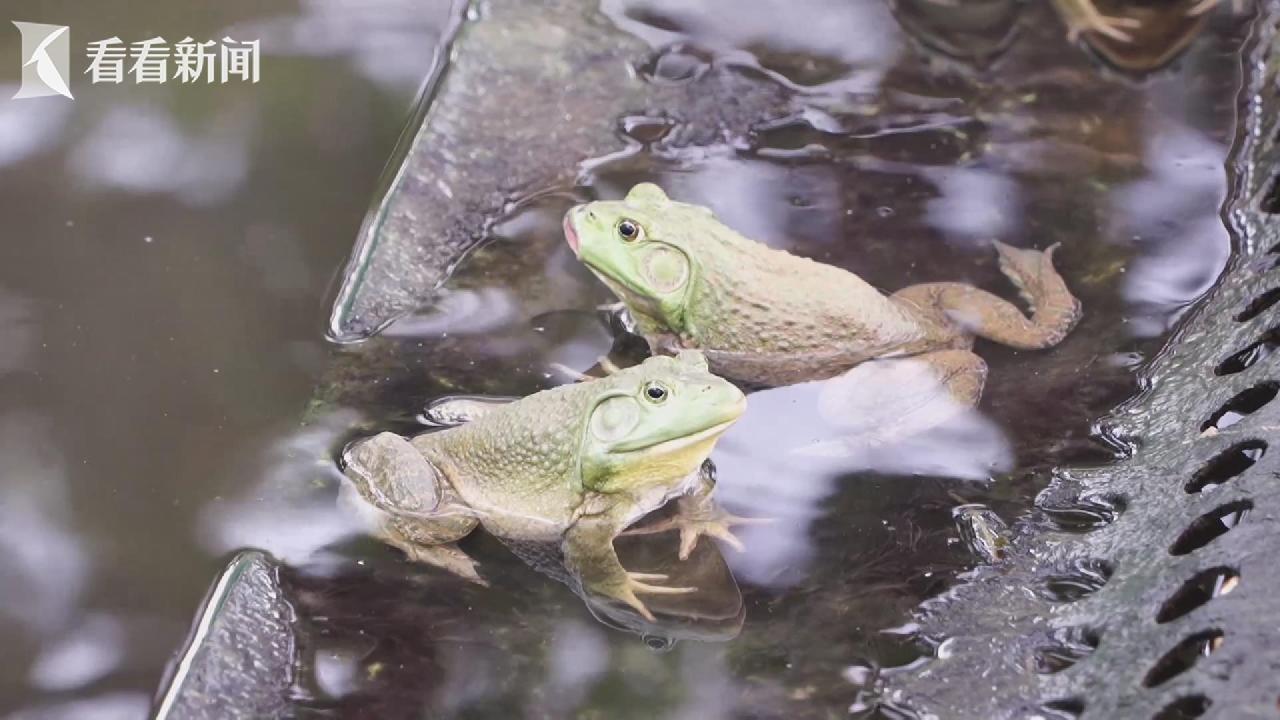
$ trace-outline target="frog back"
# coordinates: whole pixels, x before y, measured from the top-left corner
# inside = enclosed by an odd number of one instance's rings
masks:
[[[690,289],[686,321],[687,334],[705,350],[733,355],[778,356],[794,355],[831,356],[830,361],[847,366],[919,341],[928,332],[911,313],[851,272],[779,250],[741,236],[726,227],[704,238],[705,259],[699,263],[697,278]]]
[[[580,503],[583,492],[580,471],[580,460],[585,424],[596,397],[587,384],[575,384],[545,390],[484,414],[472,422],[442,431],[418,436],[413,442],[443,474],[465,504],[475,511],[490,529],[495,521],[503,525],[502,517],[517,524],[528,523],[518,535],[539,535],[539,525],[550,531],[560,530]]]

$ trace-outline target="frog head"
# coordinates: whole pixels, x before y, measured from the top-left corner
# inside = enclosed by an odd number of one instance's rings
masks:
[[[592,202],[574,207],[565,215],[564,226],[567,241],[576,256],[617,295],[640,320],[647,319],[657,325],[678,333],[684,328],[692,289],[699,272],[694,240],[721,225],[707,208],[670,200],[660,187],[650,183],[642,183],[633,187],[623,200]]]
[[[580,460],[583,485],[598,492],[626,492],[659,485],[669,485],[692,474],[709,455],[717,440],[745,411],[746,397],[736,386],[710,373],[706,359],[697,351],[683,351],[675,357],[656,356],[592,384],[601,387],[588,415]]]

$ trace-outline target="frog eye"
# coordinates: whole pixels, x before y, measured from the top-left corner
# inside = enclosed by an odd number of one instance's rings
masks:
[[[644,395],[646,399],[655,404],[661,404],[669,397],[670,391],[662,384],[658,382],[648,382],[644,389]]]
[[[640,226],[634,221],[627,219],[621,219],[617,225],[617,231],[619,236],[626,242],[633,242],[639,239],[642,233]]]

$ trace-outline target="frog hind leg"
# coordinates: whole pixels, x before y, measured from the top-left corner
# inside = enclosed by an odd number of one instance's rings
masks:
[[[977,405],[981,397],[987,374],[987,364],[980,356],[968,350],[952,349],[916,355],[913,359],[926,363],[957,406],[966,409]]]
[[[893,298],[909,305],[931,319],[1016,349],[1042,349],[1056,345],[1074,328],[1081,315],[1081,304],[1071,293],[1051,262],[1057,245],[1042,251],[1014,248],[996,241],[1000,269],[1015,285],[1033,310],[1029,318],[1015,305],[992,294],[963,283],[933,283],[910,286],[893,294]]]
[[[407,440],[393,433],[385,432],[354,445],[346,454],[346,473],[352,482],[344,484],[340,501],[364,517],[372,532],[383,541],[402,550],[411,560],[436,566],[476,583],[487,585],[477,571],[475,562],[453,543],[473,531],[479,522],[457,497],[453,489],[436,468]]]
[[[387,529],[379,535],[383,541],[403,551],[410,560],[440,568],[469,581],[486,586],[490,584],[479,574],[476,561],[458,547],[454,542],[466,536],[474,529],[478,522],[475,518],[459,516],[446,516],[436,519],[406,519],[392,516],[387,519]]]

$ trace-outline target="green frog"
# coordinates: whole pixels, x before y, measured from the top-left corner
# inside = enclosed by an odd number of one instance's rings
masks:
[[[663,574],[628,572],[621,566],[612,540],[631,524],[676,497],[678,525],[691,550],[699,535],[728,536],[732,516],[718,511],[711,499],[713,480],[700,469],[719,438],[746,410],[745,395],[734,385],[710,373],[704,356],[691,350],[672,357],[655,357],[606,377],[545,390],[516,401],[491,407],[464,424],[407,439],[387,431],[355,444],[347,451],[344,500],[360,509],[371,522],[373,531],[413,559],[441,567],[484,585],[473,560],[453,543],[479,526],[508,543],[557,543],[568,569],[585,591],[623,602],[651,621],[653,617],[637,595],[687,593],[694,588],[662,586]]]
[[[1059,343],[1078,321],[1082,308],[1052,264],[1054,246],[1042,252],[995,243],[1001,268],[1033,308],[1029,318],[1011,303],[968,284],[947,282],[912,285],[888,296],[846,270],[781,251],[742,236],[718,220],[708,208],[671,200],[657,185],[644,183],[635,186],[623,200],[592,202],[572,208],[563,219],[566,238],[575,255],[618,296],[654,352],[669,354],[685,349],[701,349],[715,373],[752,385],[777,386],[835,377],[869,360],[904,357],[925,363],[958,406],[971,407],[979,401],[987,373],[986,363],[971,350],[976,335],[1020,350],[1046,348]]]

